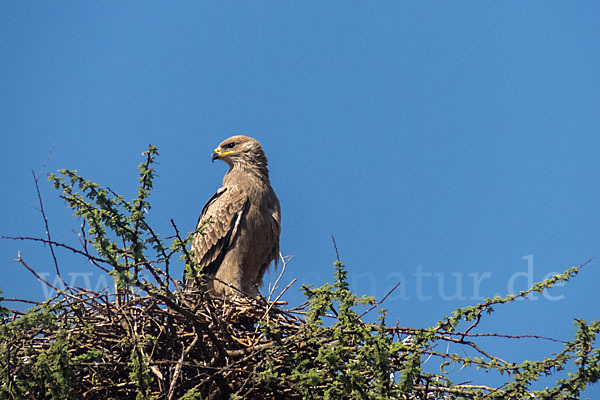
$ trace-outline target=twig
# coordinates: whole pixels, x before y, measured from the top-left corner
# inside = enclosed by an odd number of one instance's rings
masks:
[[[20,251],[18,251],[18,258],[13,260],[20,263],[30,272],[39,280],[57,292],[59,292],[59,289],[54,286],[41,277],[40,275],[36,273],[34,269],[27,265],[27,263],[23,260],[21,256]]]
[[[178,229],[173,219],[171,217],[170,221],[175,231],[176,235],[175,235],[178,240],[182,243],[182,250],[186,259],[187,260],[191,260],[191,256],[187,250],[188,249],[184,246],[185,242],[182,238]]]
[[[426,391],[426,393],[444,393],[455,394],[467,397],[468,398],[474,398],[477,394],[474,390],[485,390],[491,392],[502,392],[502,390],[482,385],[469,385],[450,387],[441,386],[419,385],[415,385],[413,389],[420,391]]]
[[[64,248],[71,251],[76,254],[82,255],[93,261],[105,263],[110,265],[109,261],[94,256],[88,253],[74,248],[66,244],[53,241],[45,239],[25,236],[14,237],[10,236],[4,236],[4,235],[0,238],[12,240],[33,241],[41,242],[47,244],[51,244],[55,246]],[[107,272],[109,270],[99,267]]]
[[[371,307],[357,317],[358,320],[368,313],[378,306],[382,304],[389,296],[401,283],[402,282],[398,282],[380,301],[376,301]]]
[[[286,285],[286,286],[275,299],[275,300],[271,303],[276,304],[282,296],[297,280],[297,278],[295,278]]]
[[[273,302],[269,301],[265,312],[263,316],[263,318],[267,317],[271,311],[273,307],[278,301],[281,297],[297,280],[295,277],[280,293]],[[259,326],[257,326],[255,332],[258,332],[259,328]],[[269,298],[271,297],[269,294]]]
[[[564,344],[566,341],[544,336],[536,335],[513,335],[490,333],[472,333],[460,332],[440,331],[436,331],[436,335],[443,339],[445,335],[471,337],[494,337],[510,339],[535,339],[546,340]],[[393,332],[405,334],[413,334],[428,332],[429,330],[424,329],[401,327],[397,326],[385,328],[389,332]]]
[[[341,261],[337,245],[333,233],[331,236],[333,243],[336,255],[336,259],[337,261]]]
[[[30,300],[14,298],[3,298],[2,301],[15,302],[20,302],[30,304],[39,305],[43,303],[39,302]]]
[[[38,178],[33,170],[31,172],[33,177],[37,194],[40,207],[40,211],[44,221],[46,233],[48,239],[49,247],[53,260],[55,267],[56,272],[62,283],[66,289],[69,289],[69,286],[63,278],[60,272],[57,259],[54,250],[52,243],[48,220],[45,213],[42,199],[41,194],[39,188]]]
[[[168,395],[168,399],[171,400],[175,394],[176,382],[181,372],[182,365],[189,352],[195,347],[198,341],[198,335],[196,335],[193,340],[188,347],[183,350],[179,360],[175,367],[175,369],[170,384]]]
[[[282,266],[281,271],[279,275],[276,280],[272,286],[272,288],[270,284],[269,293],[267,300],[270,301],[272,294],[276,288],[278,284],[286,269],[287,263],[294,257],[292,256],[288,256],[286,260],[283,256],[281,252],[279,252],[279,256],[282,262]]]
[[[80,240],[80,244],[81,243],[83,248],[86,255],[91,255],[89,252],[87,245],[88,245],[89,241],[87,238],[85,229],[86,223],[86,219],[83,219],[82,223],[80,227],[82,240]],[[109,272],[109,269],[103,267],[95,260],[89,257],[88,256],[88,260],[95,266],[107,273]]]
[[[270,343],[265,343],[249,347],[236,350],[229,350],[228,349],[227,354],[232,357],[237,357],[247,355],[253,352],[254,352],[266,349],[273,347],[274,343],[272,342],[268,342]]]

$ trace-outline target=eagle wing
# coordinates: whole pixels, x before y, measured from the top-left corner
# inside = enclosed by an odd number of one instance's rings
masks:
[[[215,275],[228,249],[235,239],[240,224],[249,210],[249,198],[244,192],[232,187],[225,187],[218,190],[204,207],[200,215],[192,245],[194,256],[199,268],[209,275]]]

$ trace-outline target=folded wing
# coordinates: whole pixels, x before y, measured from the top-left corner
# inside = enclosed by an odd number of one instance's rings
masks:
[[[203,272],[209,275],[215,275],[219,268],[227,251],[236,238],[240,225],[243,221],[248,211],[249,203],[247,195],[239,190],[230,187],[219,189],[203,208],[197,225],[197,229],[193,239],[192,248],[196,261]]]

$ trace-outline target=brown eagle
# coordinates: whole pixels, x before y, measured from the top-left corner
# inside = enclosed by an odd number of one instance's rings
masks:
[[[193,237],[192,248],[195,260],[207,277],[207,290],[215,296],[240,295],[239,291],[253,297],[258,297],[263,275],[272,261],[277,265],[279,254],[280,218],[280,203],[270,183],[266,157],[259,142],[252,138],[240,135],[228,138],[217,147],[212,154],[212,160],[221,159],[229,165],[229,170],[224,176],[222,186],[212,197],[203,208],[197,226],[197,231]]]

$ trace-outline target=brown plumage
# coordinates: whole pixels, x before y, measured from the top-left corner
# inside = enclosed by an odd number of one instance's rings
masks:
[[[222,186],[203,208],[197,226],[199,230],[193,238],[192,248],[196,262],[208,276],[207,290],[217,296],[238,294],[236,290],[229,288],[228,284],[253,297],[257,297],[264,273],[273,260],[277,265],[279,253],[280,219],[280,203],[270,184],[266,158],[259,141],[246,136],[233,136],[222,142],[212,154],[212,160],[221,159],[231,167],[224,177]]]

